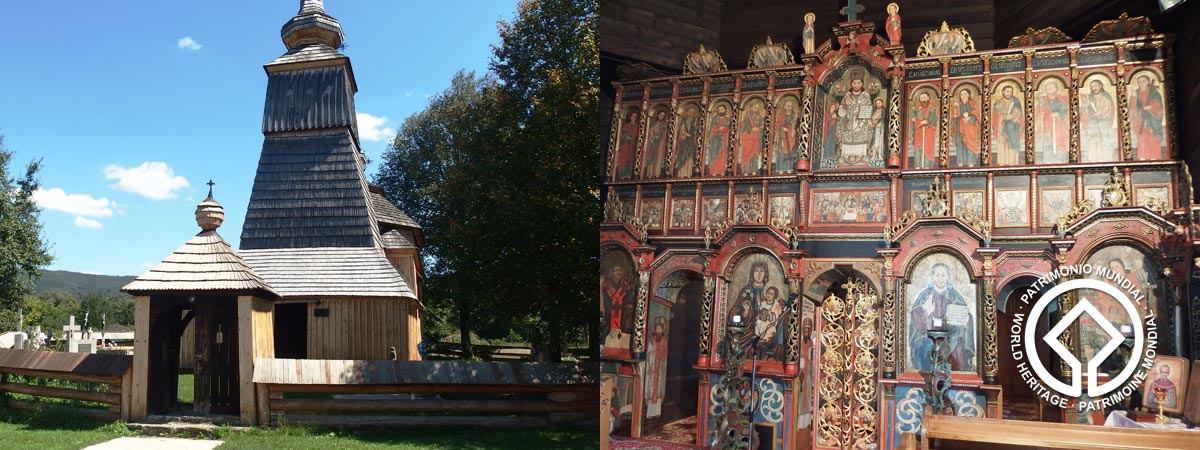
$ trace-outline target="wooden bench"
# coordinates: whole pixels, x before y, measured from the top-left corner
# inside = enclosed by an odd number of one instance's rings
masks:
[[[1070,424],[933,415],[927,409],[922,421],[922,432],[919,446],[913,433],[902,434],[900,450],[930,449],[930,439],[939,439],[944,442],[943,448],[955,448],[949,441],[994,444],[1057,449],[1170,450],[1200,450],[1200,431],[1139,429]]]

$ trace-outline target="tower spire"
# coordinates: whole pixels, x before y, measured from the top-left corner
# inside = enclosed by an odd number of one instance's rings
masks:
[[[327,14],[324,9],[323,0],[301,0],[301,5],[297,14],[284,25],[281,31],[281,36],[286,46],[291,50],[313,44],[322,44],[335,49],[340,46],[344,38],[341,27],[337,20]]]

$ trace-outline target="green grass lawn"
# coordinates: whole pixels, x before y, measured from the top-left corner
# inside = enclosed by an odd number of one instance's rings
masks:
[[[289,449],[344,450],[405,449],[428,450],[471,449],[599,449],[596,431],[576,428],[563,428],[495,430],[450,428],[405,428],[401,429],[344,431],[317,427],[293,427],[278,429],[257,429],[244,433],[222,430],[218,437],[226,442],[217,449],[226,450]],[[108,423],[90,421],[67,409],[55,409],[33,413],[0,407],[0,449],[74,450],[123,436],[135,435],[120,422]]]
[[[178,389],[177,398],[180,403],[191,405],[194,400],[194,373],[180,373],[178,376]]]

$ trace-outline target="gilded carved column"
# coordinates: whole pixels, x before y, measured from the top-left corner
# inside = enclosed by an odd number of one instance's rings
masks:
[[[984,325],[983,379],[985,384],[998,384],[998,360],[995,287],[994,258],[999,252],[999,248],[980,248],[976,250],[984,259],[983,265],[984,297],[983,313]]]
[[[1032,64],[1032,60],[1033,50],[1023,50],[1022,52],[1025,58],[1025,117],[1030,118],[1035,117],[1035,109],[1034,105],[1035,91],[1035,86],[1033,81]],[[1035,127],[1026,125],[1025,127],[1025,163],[1030,164],[1035,163]]]
[[[788,338],[785,370],[786,374],[799,374],[800,341],[804,338],[801,334],[801,324],[803,309],[802,283],[804,274],[804,259],[807,255],[806,251],[793,249],[785,252],[787,264],[788,293],[787,298],[792,306],[788,318]],[[806,364],[811,365],[813,361],[806,361]]]
[[[1083,88],[1079,70],[1076,61],[1078,50],[1078,46],[1074,46],[1067,49],[1070,61],[1070,72],[1069,97],[1070,101],[1069,118],[1070,131],[1069,142],[1069,162],[1074,163],[1080,161],[1080,147],[1079,112],[1080,108],[1079,103],[1079,91]]]
[[[883,276],[880,282],[883,296],[880,329],[881,333],[880,346],[880,357],[883,370],[883,378],[894,379],[898,371],[896,363],[896,324],[897,300],[896,277],[893,260],[898,253],[899,249],[888,248],[877,250],[884,259],[883,268]]]
[[[984,66],[984,73],[982,79],[981,106],[981,130],[991,130],[991,124],[992,92],[991,80],[989,68],[992,55],[985,54],[980,56]],[[980,143],[980,155],[979,166],[985,166],[991,165],[991,139],[986,132],[984,137]]]
[[[890,119],[888,126],[888,150],[887,167],[894,168],[901,168],[901,150],[903,146],[903,141],[901,135],[902,120],[901,107],[901,98],[903,89],[904,65],[904,58],[903,49],[891,50],[893,62],[890,85],[891,90],[888,105]]]
[[[803,92],[801,104],[801,109],[798,158],[796,170],[801,171],[807,171],[811,168],[810,156],[812,145],[811,127],[814,120],[813,113],[814,82],[810,76],[806,76],[803,83]]]
[[[1056,264],[1051,270],[1056,270],[1061,266],[1067,265],[1069,258],[1069,252],[1075,243],[1075,239],[1055,239],[1050,241],[1055,250],[1055,258]],[[1073,354],[1078,354],[1078,320],[1068,327],[1067,331],[1060,336],[1059,341]],[[1064,314],[1070,311],[1078,301],[1077,290],[1071,290],[1059,297],[1059,310]],[[1072,375],[1072,370],[1065,359],[1060,364],[1060,376],[1064,379],[1070,379]],[[1059,283],[1065,283],[1074,277],[1063,277]]]
[[[653,246],[639,246],[632,249],[638,258],[639,268],[639,282],[636,303],[633,342],[631,346],[632,359],[641,360],[645,358],[645,339],[646,317],[648,309],[648,293],[650,289],[650,272],[649,268],[652,261]]]
[[[704,250],[700,252],[704,259],[705,273],[703,274],[704,278],[704,299],[702,306],[700,325],[700,334],[698,342],[699,346],[699,355],[696,365],[704,367],[710,365],[710,343],[712,339],[711,332],[711,325],[715,300],[716,281],[717,275],[709,269],[712,257],[715,256],[715,252],[710,250]]]
[[[939,138],[938,167],[945,168],[949,166],[949,134],[948,130],[950,122],[950,105],[952,98],[950,88],[950,82],[948,78],[948,66],[951,58],[941,58],[943,75],[941,85],[941,108],[939,124]]]

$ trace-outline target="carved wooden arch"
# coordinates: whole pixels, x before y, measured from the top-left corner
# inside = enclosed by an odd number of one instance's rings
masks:
[[[1024,281],[1028,280],[1030,285],[1043,275],[1038,273],[1030,272],[1022,272],[1006,278],[1003,284],[997,283],[998,287],[996,295],[996,312],[1007,312],[1008,299],[1012,293],[1022,286],[1027,286]]]
[[[837,282],[839,283],[854,277],[864,280],[872,291],[877,294],[881,294],[883,285],[882,276],[877,274],[873,276],[858,266],[865,264],[863,261],[847,261],[846,264],[840,264],[836,261],[822,261],[822,263],[828,263],[833,266],[820,271],[809,271],[804,278],[803,286],[811,286],[827,274],[834,273],[839,276]],[[820,299],[810,297],[806,297],[819,302],[828,294],[829,290],[838,285],[836,284],[830,286]],[[848,272],[841,270],[841,267],[848,267]],[[806,293],[807,289],[805,290],[802,295]]]
[[[1122,207],[1120,208],[1103,208],[1095,210],[1069,226],[1064,230],[1066,235],[1073,236],[1075,241],[1067,255],[1067,261],[1074,262],[1081,261],[1080,255],[1090,255],[1091,248],[1114,239],[1125,238],[1139,242],[1147,248],[1158,248],[1158,244],[1166,234],[1174,230],[1175,224],[1143,207]]]
[[[904,263],[904,272],[898,276],[904,283],[912,279],[917,263],[929,256],[936,254],[948,254],[959,260],[968,270],[968,274],[972,283],[976,283],[982,278],[981,269],[981,264],[964,252],[962,248],[957,247],[941,242],[930,242],[908,257],[903,259]]]
[[[908,266],[911,261],[916,261],[931,247],[941,246],[954,249],[957,255],[961,256],[965,264],[971,269],[972,275],[976,279],[982,276],[982,262],[973,256],[984,238],[981,232],[969,226],[957,217],[920,218],[900,230],[891,240],[898,243],[900,251],[893,262],[896,267],[905,267],[905,272],[899,276],[907,279],[910,275]]]
[[[715,260],[724,260],[730,248],[735,248],[739,245],[738,238],[742,237],[746,238],[743,242],[750,244],[757,244],[769,246],[774,254],[781,254],[789,248],[790,240],[778,230],[766,225],[740,224],[742,225],[734,225],[727,229],[722,231],[715,236],[712,245],[721,247]],[[722,265],[720,272],[724,273],[726,266]]]
[[[617,223],[607,223],[601,225],[601,251],[603,252],[606,246],[618,246],[626,251],[630,253],[634,253],[634,247],[640,245],[640,237],[637,230],[625,219],[621,222]],[[633,198],[627,200],[633,202]]]

